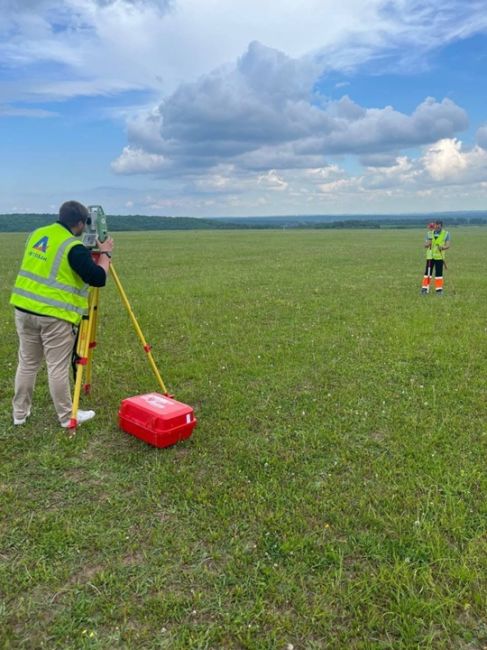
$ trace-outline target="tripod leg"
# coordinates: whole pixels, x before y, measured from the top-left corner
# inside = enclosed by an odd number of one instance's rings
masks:
[[[96,335],[98,319],[99,289],[98,286],[97,288],[93,288],[93,300],[94,302],[93,315],[90,326],[88,352],[86,370],[86,377],[83,389],[84,394],[88,394],[91,388],[92,364],[93,351],[96,346]]]
[[[90,291],[89,306],[89,310],[87,315],[83,316],[80,326],[77,350],[76,373],[76,377],[72,403],[72,413],[68,429],[75,430],[77,426],[77,418],[83,375],[83,367],[87,365],[89,352],[90,334],[92,326],[95,307],[94,293]]]
[[[130,304],[114,267],[113,263],[110,264],[110,273],[114,280],[121,297],[123,303],[127,310],[133,325],[147,355],[148,361],[161,388],[164,394],[169,395],[151,352],[151,346],[147,343],[137,320],[133,312]]]

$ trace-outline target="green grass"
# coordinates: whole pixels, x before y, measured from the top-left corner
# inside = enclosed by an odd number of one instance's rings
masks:
[[[487,285],[485,270],[486,229],[454,229],[444,298],[418,296],[423,267],[422,231],[307,231],[143,233],[117,235],[114,262],[168,387],[179,400],[193,405],[200,423],[191,439],[161,451],[117,430],[117,410],[122,398],[158,389],[113,283],[103,291],[92,395],[84,404],[97,410],[97,419],[81,427],[73,440],[57,427],[44,372],[39,377],[32,416],[25,427],[12,427],[10,407],[17,343],[8,297],[21,256],[24,235],[1,236],[1,291],[0,647],[7,648],[309,649],[378,649],[433,648],[479,650],[487,647],[486,371]]]

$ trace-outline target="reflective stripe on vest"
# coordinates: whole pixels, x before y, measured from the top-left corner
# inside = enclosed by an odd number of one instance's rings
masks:
[[[79,240],[73,237],[70,237],[62,243],[59,248],[52,266],[50,277],[54,279],[57,277],[65,249],[72,243],[80,244]]]
[[[41,284],[65,291],[74,295],[78,295],[84,297],[88,297],[88,284],[86,289],[78,289],[62,283],[57,282],[52,276],[52,272],[49,278],[46,278],[42,276],[32,273],[28,271],[20,270],[18,273],[19,276],[27,278],[35,281]]]
[[[66,303],[35,294],[19,288],[15,287],[12,289],[12,293],[28,298],[35,300],[42,303],[56,308],[72,311],[83,316],[86,311],[85,309],[76,307],[67,303]]]
[[[438,235],[439,236],[433,236],[432,243],[432,258],[440,260],[444,258],[443,251],[439,250],[440,247],[444,246],[446,239],[448,235],[448,231],[442,229]]]

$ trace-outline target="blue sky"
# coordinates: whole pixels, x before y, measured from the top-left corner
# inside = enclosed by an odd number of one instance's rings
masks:
[[[0,139],[1,145],[0,212],[53,212],[67,198],[103,205],[107,213],[205,216],[236,215],[376,213],[485,209],[487,202],[487,14],[484,0],[266,0],[21,0],[0,0]]]

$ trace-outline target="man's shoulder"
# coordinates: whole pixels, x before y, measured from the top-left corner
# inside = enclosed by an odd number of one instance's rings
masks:
[[[38,233],[41,232],[52,229],[52,228],[55,224],[55,222],[51,222],[53,223],[46,224],[38,227],[31,231],[30,235],[33,235]]]
[[[74,241],[68,252],[68,257],[81,257],[86,258],[87,256],[91,257],[89,250],[85,247],[81,241]]]

